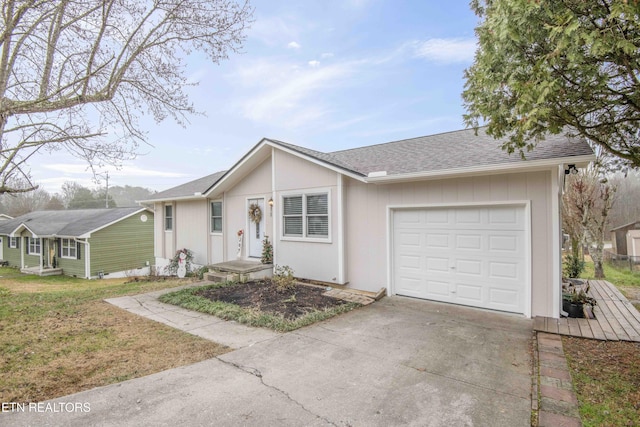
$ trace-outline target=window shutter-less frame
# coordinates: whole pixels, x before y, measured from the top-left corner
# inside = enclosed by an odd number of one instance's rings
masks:
[[[307,233],[307,236],[312,237],[328,237],[329,232],[328,209],[328,195],[326,194],[315,194],[306,196]]]
[[[303,211],[302,196],[288,196],[283,198],[284,236],[303,236],[303,226],[302,215]]]

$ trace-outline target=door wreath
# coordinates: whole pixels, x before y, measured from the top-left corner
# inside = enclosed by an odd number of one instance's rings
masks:
[[[255,203],[252,203],[249,207],[249,212],[248,210],[250,220],[254,223],[259,224],[261,220],[262,216],[262,212],[259,205]]]

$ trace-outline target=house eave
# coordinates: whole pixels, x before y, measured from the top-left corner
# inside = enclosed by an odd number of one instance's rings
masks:
[[[381,184],[393,182],[401,182],[421,180],[452,178],[487,175],[505,174],[517,172],[529,172],[545,170],[565,164],[571,164],[581,168],[596,160],[595,155],[586,155],[582,156],[577,156],[529,161],[524,162],[503,163],[433,171],[425,171],[413,173],[386,175],[379,175],[366,177],[364,182],[376,184]]]
[[[174,197],[160,198],[156,199],[138,200],[135,201],[136,203],[141,204],[145,203],[150,204],[166,202],[178,201],[193,200],[201,200],[207,197],[203,194],[198,195],[178,196]],[[144,208],[148,210],[148,208]]]

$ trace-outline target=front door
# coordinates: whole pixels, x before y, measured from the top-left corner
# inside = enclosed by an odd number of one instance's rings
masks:
[[[265,221],[264,216],[264,198],[249,199],[247,208],[249,225],[248,229],[249,231],[247,239],[248,245],[248,251],[249,257],[260,258],[262,254],[262,240],[264,236]]]

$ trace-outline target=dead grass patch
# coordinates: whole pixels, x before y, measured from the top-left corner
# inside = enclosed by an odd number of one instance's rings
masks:
[[[640,424],[640,343],[603,341],[567,337],[563,337],[563,346],[570,368],[574,385],[580,405],[580,415],[585,426],[636,426]]]
[[[36,279],[25,287],[22,281],[8,282],[0,280],[0,402],[31,402],[49,399],[121,381],[204,360],[228,352],[229,348],[135,315],[105,303],[101,299],[126,294],[133,294],[177,286],[182,283],[164,281],[160,283],[147,282],[126,284],[121,281],[73,281],[75,288],[63,283],[53,283]]]

